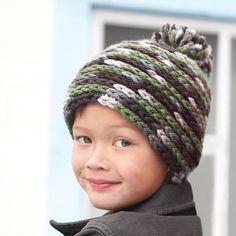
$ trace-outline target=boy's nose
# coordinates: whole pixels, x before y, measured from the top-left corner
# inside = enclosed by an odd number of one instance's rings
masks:
[[[108,159],[106,156],[105,148],[101,147],[95,147],[90,154],[90,155],[86,163],[86,168],[92,169],[95,170],[109,170],[110,167]]]

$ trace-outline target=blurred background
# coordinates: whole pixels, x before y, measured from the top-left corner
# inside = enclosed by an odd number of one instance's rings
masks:
[[[76,182],[71,169],[70,159],[71,149],[71,139],[63,120],[62,107],[68,85],[83,64],[106,46],[124,39],[138,39],[147,38],[164,23],[179,24],[192,27],[206,36],[214,50],[214,69],[211,82],[213,90],[213,106],[208,127],[202,159],[199,166],[190,177],[194,192],[198,212],[202,219],[204,236],[236,236],[236,202],[236,174],[235,170],[236,136],[236,93],[236,2],[232,0],[200,0],[196,1],[178,0],[173,1],[163,0],[52,0],[0,0],[0,236],[53,236],[59,234],[49,226],[48,221],[53,218],[58,221],[74,221],[104,213],[91,207],[85,195]]]

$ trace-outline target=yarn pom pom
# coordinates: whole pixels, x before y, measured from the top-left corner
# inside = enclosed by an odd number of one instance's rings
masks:
[[[206,38],[198,33],[194,30],[187,27],[182,26],[178,26],[166,24],[161,28],[160,32],[154,32],[151,39],[159,43],[163,43],[172,47],[176,49],[177,51],[186,55],[192,59],[195,60],[198,65],[203,71],[205,73],[209,76],[211,72],[212,62],[212,49],[210,45],[206,42]]]

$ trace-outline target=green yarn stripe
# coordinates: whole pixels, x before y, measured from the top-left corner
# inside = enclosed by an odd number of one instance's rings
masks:
[[[68,94],[69,98],[77,97],[78,96],[84,93],[89,92],[98,92],[105,93],[107,88],[109,87],[98,84],[86,84],[84,85],[79,85],[79,87],[73,88],[71,88]]]

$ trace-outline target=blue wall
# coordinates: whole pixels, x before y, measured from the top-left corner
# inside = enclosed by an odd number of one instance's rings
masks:
[[[54,5],[54,29],[53,36],[54,40],[53,57],[53,73],[51,107],[52,107],[51,120],[51,126],[49,172],[49,180],[48,213],[48,218],[53,218],[59,221],[66,221],[75,220],[80,218],[79,209],[81,195],[81,191],[73,175],[70,162],[71,144],[71,139],[64,122],[62,112],[64,99],[68,85],[80,68],[88,59],[89,41],[89,34],[90,16],[92,8],[105,8],[124,9],[136,11],[155,12],[176,15],[184,15],[225,20],[232,21],[236,21],[236,1],[230,0],[226,1],[214,0],[200,0],[196,1],[178,0],[170,1],[164,0],[160,1],[154,0],[76,0],[55,0]],[[48,227],[47,231],[47,235],[59,235]]]
[[[236,1],[232,0],[224,0],[226,1],[218,0],[197,0],[192,1],[186,0],[154,0],[89,0],[87,1],[79,1],[82,2],[87,2],[87,4],[93,7],[95,7],[121,9],[136,10],[148,12],[155,12],[176,15],[184,15],[202,17],[207,17],[217,19],[230,20],[228,21],[236,20]]]

